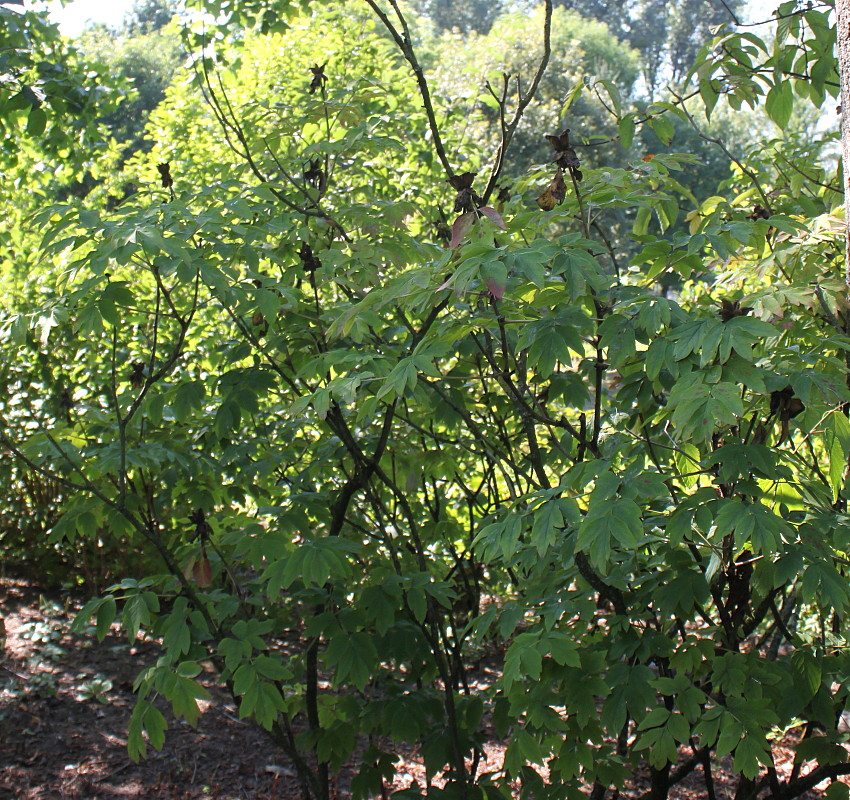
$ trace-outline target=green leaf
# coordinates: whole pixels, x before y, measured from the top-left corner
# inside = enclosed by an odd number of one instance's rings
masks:
[[[503,518],[486,526],[477,534],[473,544],[477,546],[482,546],[487,558],[492,559],[501,558],[509,562],[514,558],[518,550],[519,541],[523,528],[523,521],[521,516],[516,514],[506,514]]]
[[[147,755],[147,747],[144,735],[146,733],[151,744],[158,752],[163,748],[167,724],[162,713],[147,701],[140,699],[136,703],[130,721],[128,732],[128,750],[130,758],[136,763]]]
[[[419,372],[416,357],[411,356],[403,359],[396,365],[387,377],[377,395],[379,400],[385,397],[389,400],[395,397],[403,397],[414,392],[417,385]]]
[[[823,795],[823,800],[848,800],[850,797],[850,787],[845,783],[836,780],[832,782],[826,791]]]
[[[672,713],[669,718],[666,724],[667,729],[671,736],[678,742],[682,744],[687,744],[690,738],[691,734],[690,726],[684,716],[678,713]]]
[[[253,664],[243,664],[236,669],[233,678],[233,690],[236,695],[246,695],[258,681],[257,671]]]
[[[205,387],[203,382],[199,380],[193,381],[184,381],[179,384],[176,390],[174,397],[173,406],[174,412],[178,420],[183,421],[188,420],[193,410],[200,409],[206,392]]]
[[[144,627],[149,627],[152,619],[144,594],[140,594],[132,595],[125,600],[124,606],[122,612],[122,624],[132,642],[139,637],[140,628]]]
[[[279,681],[283,681],[291,678],[291,671],[277,658],[262,654],[255,659],[254,664],[258,673],[270,680]]]
[[[719,98],[719,93],[714,87],[713,81],[709,79],[699,81],[699,92],[703,102],[703,109],[707,119],[710,119],[711,114]]]
[[[166,691],[163,692],[172,704],[173,713],[177,716],[182,716],[193,728],[197,723],[200,712],[197,700],[209,700],[210,695],[207,689],[191,679],[178,674],[174,673]]]
[[[578,531],[576,548],[587,552],[593,565],[602,571],[607,572],[606,564],[610,556],[614,542],[627,549],[634,549],[643,534],[643,527],[640,509],[632,500],[617,498],[612,501],[603,502],[592,506],[582,521]]]
[[[508,649],[505,659],[502,677],[502,683],[507,690],[517,681],[522,682],[535,681],[539,680],[541,674],[543,661],[542,656],[537,648],[537,635],[529,633],[525,633],[517,636]]]
[[[553,498],[545,502],[535,511],[531,534],[531,541],[541,557],[555,542],[564,524],[564,518],[558,500]]]
[[[671,713],[667,708],[659,706],[651,709],[641,721],[638,730],[646,730],[652,728],[664,726],[669,720]]]
[[[191,644],[191,634],[188,616],[188,601],[181,597],[176,600],[171,612],[163,618],[162,627],[163,645],[171,658],[175,659],[189,651]]]
[[[743,735],[743,726],[731,714],[725,713],[721,716],[720,729],[720,733],[717,742],[716,751],[718,758],[726,755],[736,748]]]
[[[29,136],[37,137],[42,135],[45,131],[48,119],[46,111],[40,107],[35,107],[30,110],[28,117],[26,131]]]
[[[673,138],[675,130],[671,121],[663,114],[652,116],[648,119],[648,125],[658,137],[664,145],[669,145]]]
[[[96,613],[96,634],[99,641],[103,641],[110,629],[117,615],[117,608],[115,598],[111,595],[102,599]]]
[[[413,614],[416,621],[421,624],[425,621],[427,614],[427,599],[426,594],[423,588],[418,586],[410,589],[407,595],[407,602]]]
[[[579,646],[567,633],[553,631],[540,638],[538,650],[551,656],[558,665],[578,668],[582,667],[579,652]]]
[[[631,147],[634,136],[635,128],[634,115],[628,114],[622,117],[618,122],[618,134],[620,139],[620,143],[623,148],[627,150]]]
[[[767,751],[766,744],[753,735],[746,735],[739,743],[735,749],[734,760],[734,769],[748,778],[755,778],[759,773],[759,762],[765,763],[768,767],[772,765],[772,759]]]
[[[830,486],[832,490],[832,502],[834,503],[838,500],[839,494],[844,484],[844,476],[845,466],[847,461],[842,444],[838,437],[833,437],[831,445],[829,448],[829,466],[828,475]]]
[[[692,373],[676,383],[669,395],[669,407],[673,409],[672,420],[674,425],[681,430],[685,436],[692,435],[699,442],[708,440],[716,429],[724,425],[737,425],[744,412],[740,386],[722,381],[710,386],[702,382],[705,377],[699,373]]]
[[[328,666],[335,669],[334,686],[340,686],[351,683],[361,691],[365,689],[367,683],[377,662],[378,656],[375,645],[370,635],[366,633],[355,633],[347,635],[339,634],[332,638],[325,653],[325,660]]]
[[[767,94],[765,108],[769,117],[773,120],[780,129],[786,128],[792,115],[794,102],[794,95],[791,81],[783,78],[777,81]]]
[[[547,377],[553,373],[557,361],[570,363],[571,352],[584,356],[584,345],[581,339],[580,331],[587,319],[577,310],[566,309],[525,325],[520,334],[518,345],[519,349],[528,349],[530,365],[537,366],[542,377]]]

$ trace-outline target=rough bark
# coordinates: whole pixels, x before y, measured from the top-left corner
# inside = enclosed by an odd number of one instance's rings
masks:
[[[841,130],[843,161],[843,181],[845,198],[850,197],[850,0],[836,0],[836,32],[837,44],[836,44],[841,86]],[[845,281],[850,287],[850,213],[847,213],[845,204]]]

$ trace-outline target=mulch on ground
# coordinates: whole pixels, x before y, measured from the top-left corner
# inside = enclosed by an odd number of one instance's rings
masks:
[[[255,725],[239,720],[235,707],[228,704],[211,679],[205,682],[214,697],[195,728],[166,714],[170,726],[162,752],[149,749],[148,757],[137,765],[127,756],[127,729],[135,700],[131,687],[137,674],[156,658],[156,647],[145,643],[130,647],[124,637],[112,633],[103,641],[66,635],[67,624],[56,620],[56,613],[33,588],[5,581],[0,586],[0,612],[7,628],[6,669],[0,672],[0,800],[44,800],[58,798],[150,798],[190,800],[250,798],[254,800],[300,797],[285,757]],[[111,688],[99,697],[86,697],[86,689],[103,677],[111,682]],[[22,636],[45,634],[48,626],[60,635],[36,642]]]

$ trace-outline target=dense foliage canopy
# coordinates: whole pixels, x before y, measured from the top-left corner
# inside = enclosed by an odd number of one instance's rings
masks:
[[[165,707],[194,724],[206,692],[195,679],[210,664],[245,716],[263,726],[292,760],[305,798],[329,798],[341,766],[356,760],[352,797],[385,796],[400,747],[416,747],[430,778],[397,797],[614,797],[648,766],[648,797],[659,799],[698,768],[713,799],[712,766],[731,758],[740,798],[793,798],[826,780],[830,797],[846,797],[849,766],[839,723],[848,694],[850,314],[844,275],[842,191],[836,167],[834,28],[829,5],[783,3],[769,32],[721,27],[686,70],[670,45],[667,94],[652,84],[643,56],[612,41],[610,27],[552,7],[506,9],[485,34],[442,33],[396,0],[282,5],[207,3],[215,18],[186,19],[186,42],[203,46],[148,117],[146,142],[125,164],[99,110],[67,105],[83,85],[74,56],[62,57],[62,84],[45,83],[41,58],[64,44],[43,20],[0,6],[3,41],[33,31],[4,70],[0,99],[11,180],[2,265],[15,308],[5,315],[0,438],[7,513],[0,545],[22,564],[98,590],[77,621],[103,637],[118,618],[129,636],[157,640],[162,656],[139,676],[128,745],[134,759],[165,741]],[[479,771],[486,731],[508,743],[501,771]],[[674,149],[679,141],[714,149],[712,165]],[[796,753],[787,769],[776,761],[779,743]],[[73,137],[74,169],[61,160]],[[67,191],[86,172],[86,191]]]

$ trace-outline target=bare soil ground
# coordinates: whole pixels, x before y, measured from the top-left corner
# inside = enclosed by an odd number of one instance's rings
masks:
[[[289,762],[259,728],[238,719],[237,711],[217,688],[212,676],[204,681],[212,696],[196,728],[170,717],[165,746],[161,752],[149,750],[148,758],[136,765],[127,757],[127,729],[134,702],[132,684],[139,671],[156,658],[156,646],[143,642],[131,647],[124,638],[112,633],[100,644],[92,637],[69,636],[66,627],[77,606],[62,607],[40,595],[37,588],[18,582],[0,579],[0,619],[4,619],[7,632],[5,660],[0,659],[0,800],[33,800],[117,798],[167,800],[298,800],[301,796]],[[394,784],[386,792],[424,784],[424,768],[413,752],[399,766]],[[695,770],[670,796],[676,800],[700,800],[707,795],[700,770]],[[487,744],[480,772],[499,771],[505,746],[495,739]],[[727,767],[714,776],[717,800],[730,800],[734,795],[734,779]],[[357,765],[340,775],[334,796],[339,800],[348,797],[347,784]],[[639,776],[637,783],[619,796],[624,800],[640,797],[648,787]],[[807,799],[820,797],[815,791]]]
[[[149,749],[148,758],[136,765],[127,757],[127,729],[134,702],[132,683],[139,672],[155,658],[156,647],[144,643],[130,647],[125,638],[111,633],[101,644],[94,639],[68,636],[62,613],[30,587],[8,582],[0,583],[0,617],[4,617],[7,631],[6,668],[21,677],[0,670],[0,800],[51,800],[58,798],[157,798],[162,800],[299,798],[292,773],[281,754],[258,728],[239,720],[235,709],[229,705],[211,680],[206,683],[214,698],[195,728],[170,718],[165,747],[160,753]]]

